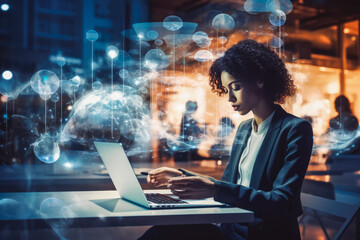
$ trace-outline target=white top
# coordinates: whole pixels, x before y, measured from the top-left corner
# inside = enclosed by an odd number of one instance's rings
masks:
[[[238,169],[239,171],[239,176],[237,180],[237,184],[240,184],[246,187],[249,187],[253,170],[254,164],[259,151],[267,132],[269,128],[270,123],[275,111],[273,111],[271,115],[264,121],[258,126],[258,130],[259,131],[255,132],[256,124],[255,120],[252,121],[252,129],[251,134],[247,142],[247,144],[240,158]]]

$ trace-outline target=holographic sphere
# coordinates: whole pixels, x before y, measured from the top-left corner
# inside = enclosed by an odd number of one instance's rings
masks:
[[[183,27],[183,21],[177,16],[172,15],[167,17],[166,17],[163,22],[163,27],[170,31],[177,31]]]
[[[55,92],[59,87],[59,79],[55,73],[51,71],[47,70],[40,70],[33,75],[30,80],[30,84],[33,90],[39,94],[40,95],[45,96],[49,96]]]

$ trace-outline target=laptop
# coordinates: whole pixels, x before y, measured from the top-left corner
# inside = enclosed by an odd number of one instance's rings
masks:
[[[175,195],[169,193],[169,190],[165,189],[161,190],[147,191],[145,194],[138,181],[135,173],[126,155],[121,143],[99,142],[94,142],[96,148],[106,168],[115,187],[121,198],[151,209],[156,208],[173,208],[196,207],[211,207],[225,205],[210,198],[197,200],[188,200],[180,199]]]

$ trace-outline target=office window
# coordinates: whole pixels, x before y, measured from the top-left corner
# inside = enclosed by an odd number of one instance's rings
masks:
[[[97,1],[94,6],[94,15],[95,17],[104,18],[109,18],[110,16],[110,1],[108,0],[99,0],[101,1]]]

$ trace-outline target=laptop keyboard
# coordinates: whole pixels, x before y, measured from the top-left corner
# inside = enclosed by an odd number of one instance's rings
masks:
[[[179,199],[172,198],[168,196],[161,194],[155,194],[149,193],[145,195],[147,199],[147,200],[153,203],[160,204],[185,204],[188,203]]]

